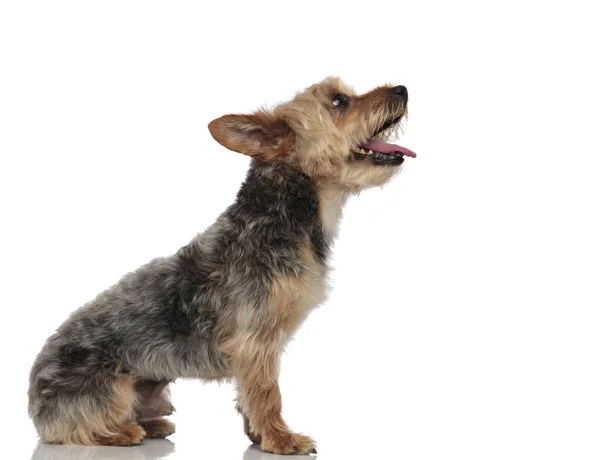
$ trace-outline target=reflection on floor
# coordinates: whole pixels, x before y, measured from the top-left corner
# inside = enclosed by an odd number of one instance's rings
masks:
[[[38,443],[31,460],[117,460],[121,459],[138,460],[176,460],[177,456],[175,454],[176,448],[174,443],[166,439],[160,440],[149,439],[144,441],[141,445],[130,447],[109,447],[67,446]],[[257,446],[251,445],[243,452],[242,460],[291,460],[295,458],[309,459],[314,460],[318,456],[283,456],[270,454],[263,451]]]
[[[140,446],[125,447],[97,446],[99,447],[53,445],[38,443],[31,460],[115,460],[124,458],[136,460],[168,459],[175,451],[175,444],[168,440],[145,440]]]

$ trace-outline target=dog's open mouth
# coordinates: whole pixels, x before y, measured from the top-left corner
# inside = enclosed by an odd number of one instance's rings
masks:
[[[394,144],[380,141],[373,139],[383,132],[393,127],[399,123],[401,117],[397,117],[387,121],[382,127],[375,132],[372,138],[360,144],[352,150],[354,160],[363,161],[369,161],[375,164],[382,165],[398,165],[402,164],[404,160],[404,156],[408,156],[414,158],[416,157],[416,153],[404,147]]]

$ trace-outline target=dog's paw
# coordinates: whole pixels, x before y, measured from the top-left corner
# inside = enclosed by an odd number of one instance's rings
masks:
[[[317,454],[315,441],[305,435],[288,432],[277,432],[273,433],[263,433],[260,445],[263,450],[275,454],[285,454],[283,455],[296,454],[305,455],[313,453]]]
[[[98,445],[123,446],[132,446],[139,445],[146,435],[146,431],[138,424],[134,422],[128,422],[121,426],[118,433],[112,436],[107,436],[101,437],[96,440]]]
[[[152,421],[141,422],[141,426],[145,429],[148,438],[165,438],[176,432],[175,431],[175,424],[165,419],[150,420]]]

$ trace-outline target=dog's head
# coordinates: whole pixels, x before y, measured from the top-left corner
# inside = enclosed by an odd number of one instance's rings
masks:
[[[286,162],[297,167],[320,183],[333,184],[355,190],[375,185],[382,185],[398,172],[405,156],[415,157],[414,153],[406,148],[384,142],[397,132],[400,122],[407,112],[408,93],[404,86],[384,85],[362,95],[357,95],[337,78],[331,77],[297,94],[290,102],[283,103],[270,110],[261,110],[249,115],[226,115],[211,122],[208,127],[213,137],[226,148],[249,155],[263,161]]]

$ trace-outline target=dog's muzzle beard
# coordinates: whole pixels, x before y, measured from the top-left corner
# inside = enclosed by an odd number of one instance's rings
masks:
[[[351,160],[363,162],[367,161],[375,165],[388,166],[400,166],[404,161],[404,156],[417,157],[414,152],[404,147],[374,140],[378,135],[387,130],[395,127],[404,115],[400,115],[389,119],[379,128],[375,132],[370,139],[354,147],[351,152]]]

